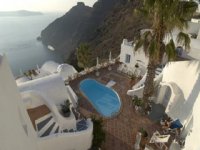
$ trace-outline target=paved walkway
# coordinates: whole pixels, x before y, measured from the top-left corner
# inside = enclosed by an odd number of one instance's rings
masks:
[[[89,102],[80,94],[79,87],[79,83],[84,79],[89,78],[93,78],[106,85],[111,79],[117,83],[113,86],[114,91],[115,90],[116,90],[120,97],[122,102],[122,105],[120,113],[116,116],[112,118],[108,119],[104,119],[104,128],[106,132],[106,141],[101,149],[106,150],[133,150],[134,145],[135,141],[135,137],[137,132],[140,128],[144,128],[148,133],[150,139],[150,137],[154,131],[159,130],[160,130],[160,127],[158,123],[152,121],[147,117],[140,114],[136,112],[131,104],[131,97],[130,97],[126,94],[127,90],[131,88],[133,86],[134,82],[129,78],[125,75],[116,71],[117,65],[114,65],[112,71],[108,71],[107,68],[103,69],[100,70],[100,76],[98,77],[95,76],[95,73],[91,73],[89,74],[74,80],[70,82],[70,84],[75,91],[76,93],[79,97],[79,109],[82,114],[88,117],[92,115],[96,115],[99,116],[99,115]]]

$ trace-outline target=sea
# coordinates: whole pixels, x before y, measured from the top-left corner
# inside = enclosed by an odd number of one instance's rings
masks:
[[[16,17],[0,17],[0,55],[1,55],[5,54],[7,57],[13,73],[15,77],[20,75],[30,69],[34,69],[38,64],[39,68],[45,61],[52,60],[61,63],[63,62],[63,58],[61,56],[58,51],[51,51],[46,48],[40,41],[37,41],[37,37],[40,36],[41,31],[57,18],[62,16],[64,14],[62,13],[47,13],[45,14],[36,16]]]

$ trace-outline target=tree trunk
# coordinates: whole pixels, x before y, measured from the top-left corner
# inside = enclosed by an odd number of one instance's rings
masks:
[[[146,110],[148,106],[148,101],[149,97],[153,95],[154,89],[154,81],[155,75],[156,65],[154,61],[154,59],[153,61],[150,57],[149,62],[147,69],[148,69],[146,78],[145,83],[145,85],[143,93],[143,96],[144,106]]]

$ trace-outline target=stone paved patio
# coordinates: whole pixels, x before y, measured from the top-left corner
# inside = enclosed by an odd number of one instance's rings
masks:
[[[84,76],[78,78],[74,80],[69,83],[79,97],[79,110],[84,116],[88,117],[92,115],[96,115],[99,116],[99,115],[89,102],[80,93],[79,88],[79,84],[83,79],[90,78],[96,79],[98,81],[104,84],[106,84],[109,80],[113,80],[117,83],[113,86],[114,91],[115,89],[119,95],[121,99],[122,105],[120,113],[116,116],[112,118],[108,119],[104,118],[104,128],[106,132],[106,141],[103,145],[102,149],[105,150],[132,150],[134,149],[135,137],[137,132],[141,127],[148,131],[149,137],[150,138],[153,132],[157,131],[156,130],[160,131],[160,127],[159,123],[155,122],[154,122],[147,117],[140,114],[136,112],[131,104],[131,97],[130,97],[126,94],[127,90],[131,88],[134,84],[134,80],[133,82],[128,76],[121,73],[118,73],[117,70],[118,65],[114,65],[113,67],[112,65],[112,71],[108,71],[108,69],[106,68],[99,70],[100,74],[99,78],[95,76],[95,73],[91,73]]]

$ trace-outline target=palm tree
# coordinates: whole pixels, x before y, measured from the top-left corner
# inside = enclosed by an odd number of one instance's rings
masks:
[[[177,43],[181,44],[186,50],[190,50],[190,38],[186,33],[182,32],[184,28],[187,28],[187,24],[188,20],[192,17],[198,6],[195,2],[191,1],[169,0],[143,0],[143,4],[141,8],[136,12],[140,12],[150,20],[151,20],[151,30],[144,32],[136,42],[135,51],[142,47],[146,55],[149,56],[149,62],[147,68],[148,69],[147,74],[143,96],[143,100],[145,103],[145,109],[148,105],[148,98],[153,95],[154,89],[154,83],[155,71],[157,67],[161,62],[165,54],[167,55],[169,61],[175,59],[176,55],[176,50],[175,43],[173,38],[172,33],[175,29],[179,29],[177,30],[181,32],[177,34]]]
[[[92,63],[92,54],[91,49],[90,49],[88,44],[83,43],[82,45],[81,43],[77,49],[77,54],[78,66],[81,68],[85,68],[83,69],[90,67],[91,67]]]

